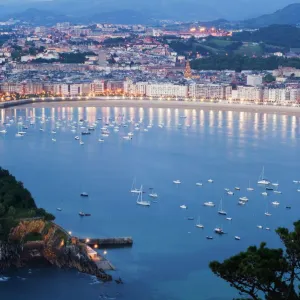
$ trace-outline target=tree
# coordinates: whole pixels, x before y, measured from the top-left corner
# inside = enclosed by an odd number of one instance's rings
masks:
[[[10,216],[14,216],[16,213],[16,209],[12,206],[10,206],[8,211],[8,215]]]
[[[5,213],[5,206],[4,205],[0,203],[0,217],[4,215]]]
[[[276,79],[273,75],[269,74],[267,74],[264,78],[264,82],[269,83],[274,82]]]
[[[245,251],[238,254],[228,259],[221,263],[216,261],[210,263],[211,270],[218,276],[230,283],[230,285],[238,290],[243,294],[251,297],[251,299],[260,299],[260,295],[264,295],[265,299],[270,300],[300,300],[299,288],[296,286],[299,282],[300,278],[300,221],[294,222],[294,231],[290,231],[285,228],[278,228],[276,231],[280,238],[284,246],[285,250],[281,249],[273,249],[267,248],[265,243],[261,243],[260,247],[252,246]]]

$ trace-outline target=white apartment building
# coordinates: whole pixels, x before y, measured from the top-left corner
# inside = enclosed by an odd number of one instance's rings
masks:
[[[146,90],[148,83],[146,82],[138,82],[134,83],[134,82],[130,80],[126,80],[124,83],[124,93],[132,95],[136,95],[145,96],[146,94]]]
[[[101,94],[104,93],[105,89],[105,85],[103,80],[94,80],[92,86],[92,90],[91,92],[97,95],[97,94]]]
[[[232,88],[230,85],[212,84],[193,84],[189,86],[189,96],[193,98],[200,99],[218,99],[222,100],[223,99],[227,99],[231,98],[232,94]]]
[[[188,96],[188,86],[183,85],[179,85],[168,83],[164,83],[160,84],[148,84],[146,87],[146,96],[153,97],[180,97],[184,98]]]
[[[263,89],[260,87],[241,86],[237,86],[237,90],[233,93],[232,94],[232,98],[233,100],[248,101],[257,101],[259,102],[263,100]]]
[[[275,102],[280,103],[287,102],[291,102],[295,103],[300,101],[300,89],[287,89],[289,88],[281,89],[280,88],[276,89],[272,88],[274,89],[265,89],[264,92],[264,101]]]
[[[247,85],[250,86],[257,86],[262,85],[263,80],[262,76],[258,75],[248,75],[247,78]]]

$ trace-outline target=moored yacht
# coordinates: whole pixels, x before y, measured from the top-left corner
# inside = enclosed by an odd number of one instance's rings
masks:
[[[176,184],[181,184],[181,181],[179,180],[174,180],[173,183]]]
[[[208,202],[204,202],[204,204],[202,205],[210,207],[214,207],[216,205],[212,202],[210,201]]]

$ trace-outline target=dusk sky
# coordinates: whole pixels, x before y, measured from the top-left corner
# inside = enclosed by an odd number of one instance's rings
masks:
[[[86,14],[102,12],[108,12],[125,9],[143,11],[147,10],[162,13],[169,17],[180,18],[185,15],[188,18],[199,18],[209,20],[219,18],[225,18],[234,20],[248,18],[261,15],[267,13],[271,13],[292,3],[299,3],[300,1],[290,0],[212,0],[208,1],[200,0],[154,0],[150,1],[130,0],[9,0],[0,0],[0,4],[3,5],[1,14],[8,12],[23,11],[28,8],[35,8],[54,11],[57,13],[72,14],[76,15],[81,14]],[[22,3],[22,6],[18,5]]]

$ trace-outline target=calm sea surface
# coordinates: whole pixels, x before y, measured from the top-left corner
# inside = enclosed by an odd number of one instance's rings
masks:
[[[299,165],[299,117],[272,114],[203,110],[122,108],[21,108],[0,110],[1,131],[3,122],[19,119],[29,127],[24,138],[16,138],[17,126],[16,121],[7,128],[7,135],[0,134],[0,165],[10,170],[32,193],[38,205],[55,214],[57,222],[80,237],[99,237],[132,236],[134,240],[133,248],[108,250],[107,257],[118,269],[112,275],[123,279],[126,284],[98,283],[93,277],[73,271],[58,270],[54,268],[25,269],[0,275],[0,298],[8,300],[51,299],[125,299],[217,300],[230,299],[239,295],[223,281],[214,276],[207,266],[211,260],[222,260],[250,246],[265,241],[271,246],[281,245],[273,229],[279,226],[291,227],[293,222],[299,218],[300,194],[292,180],[300,180]],[[149,208],[136,205],[136,196],[129,192],[134,176],[139,187],[142,183],[147,196],[150,186],[159,194],[158,203],[153,202]],[[85,144],[81,146],[74,138],[77,133],[71,132],[72,126],[82,118],[92,124],[102,117],[92,135],[82,137]],[[279,182],[280,196],[270,192],[268,198],[261,195],[263,189],[256,184],[263,166],[265,167],[265,176],[273,182]],[[129,127],[120,126],[119,133],[109,126],[111,133],[102,144],[98,140],[104,123],[125,122]],[[232,217],[232,222],[217,214],[218,206],[221,198],[228,217]],[[237,185],[242,189],[233,196],[225,195],[224,188],[234,189]],[[227,235],[218,236],[213,233],[215,226],[222,226]],[[244,206],[236,205],[240,196],[247,196],[250,201]],[[194,226],[199,215],[205,228],[200,230]],[[78,211],[93,213],[90,218],[79,218]],[[217,203],[215,208],[203,207],[205,200]],[[135,133],[130,142],[122,138],[131,131]],[[90,194],[88,198],[79,197],[84,190]],[[257,225],[270,227],[270,231],[258,229]],[[249,182],[256,191],[246,192]],[[182,182],[179,186],[172,183],[178,178]],[[271,204],[276,200],[281,203],[277,208]],[[139,122],[141,130],[137,131],[134,124]],[[241,236],[240,242],[233,239],[235,235]],[[187,211],[179,207],[184,204],[188,206]],[[204,182],[202,187],[196,186],[196,182]],[[267,209],[273,216],[264,216]],[[206,240],[207,235],[213,236],[214,240]],[[286,205],[292,205],[292,210],[285,209]],[[57,212],[56,207],[62,207],[62,212]],[[187,217],[195,217],[194,221],[187,220]],[[150,123],[154,126],[144,131]],[[215,183],[207,182],[211,177]]]

